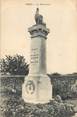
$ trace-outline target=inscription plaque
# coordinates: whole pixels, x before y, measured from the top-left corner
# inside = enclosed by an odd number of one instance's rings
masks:
[[[38,52],[38,48],[34,48],[36,49],[32,49],[31,57],[31,61],[29,62],[34,63],[38,63],[39,56]]]

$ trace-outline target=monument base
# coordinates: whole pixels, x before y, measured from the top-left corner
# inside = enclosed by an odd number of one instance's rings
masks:
[[[41,75],[35,74],[36,75],[32,74],[34,75],[29,75],[29,76],[25,78],[24,84],[22,86],[22,97],[25,102],[30,103],[38,104],[39,103],[48,103],[51,99],[52,101],[52,87],[51,82],[49,78],[45,73],[45,75],[43,74],[39,74]]]

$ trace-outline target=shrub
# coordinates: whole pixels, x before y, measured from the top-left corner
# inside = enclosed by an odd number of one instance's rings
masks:
[[[23,56],[16,54],[18,55],[13,56],[9,56],[9,55],[2,59],[0,61],[1,70],[0,71],[5,74],[10,73],[8,74],[15,75],[27,75],[29,71],[29,67],[28,69],[29,65],[25,62],[25,58]]]

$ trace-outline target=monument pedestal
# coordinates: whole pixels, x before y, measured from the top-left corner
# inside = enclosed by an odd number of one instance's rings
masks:
[[[47,36],[49,32],[49,29],[47,28],[45,23],[43,23],[43,19],[42,21],[43,16],[39,15],[38,10],[37,8],[36,15],[35,14],[36,18],[36,24],[29,28],[28,30],[31,36],[31,50],[30,61],[29,74],[25,79],[24,83],[22,87],[22,98],[23,98],[25,102],[34,103],[46,103],[50,101],[51,99],[52,101],[52,87],[51,82],[49,78],[46,74],[47,74],[46,71],[46,42]]]
[[[25,78],[25,81],[22,87],[22,96],[25,102],[37,104],[38,103],[48,103],[51,99],[52,101],[52,87],[49,77],[45,74],[39,74],[41,75],[37,74],[35,75],[29,75],[29,76]]]

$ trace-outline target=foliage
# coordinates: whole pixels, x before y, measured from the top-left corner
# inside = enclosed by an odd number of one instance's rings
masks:
[[[2,107],[3,105],[1,106],[2,112],[2,116],[5,117],[73,117],[71,116],[75,114],[75,113],[72,106],[66,103],[60,103],[56,101],[51,101],[50,103],[44,104],[38,104],[34,105],[34,104],[25,103],[21,98],[16,95],[12,95],[12,96],[8,98],[8,100],[4,102],[6,108],[5,109]]]
[[[1,100],[1,104],[0,106],[2,114],[1,117],[72,117],[70,116],[74,115],[74,110],[72,106],[67,103],[64,103],[59,95],[55,97],[55,99],[46,104],[37,104],[37,105],[25,103],[22,99],[21,97],[21,93],[20,90],[23,90],[19,88],[21,87],[22,89],[21,85],[22,87],[22,82],[14,77],[15,78],[11,78],[5,77],[6,78],[2,78],[1,81],[2,86],[0,87],[2,88],[1,93],[2,98]],[[11,90],[15,88],[15,89],[17,90],[15,91]],[[15,84],[15,87],[14,86],[13,88],[13,84]]]
[[[1,72],[5,74],[6,73],[10,73],[12,75],[27,75],[29,71],[29,67],[28,69],[29,65],[25,62],[25,58],[24,57],[20,55],[10,56],[9,55],[4,58],[0,60],[2,61],[0,62],[1,66]]]

